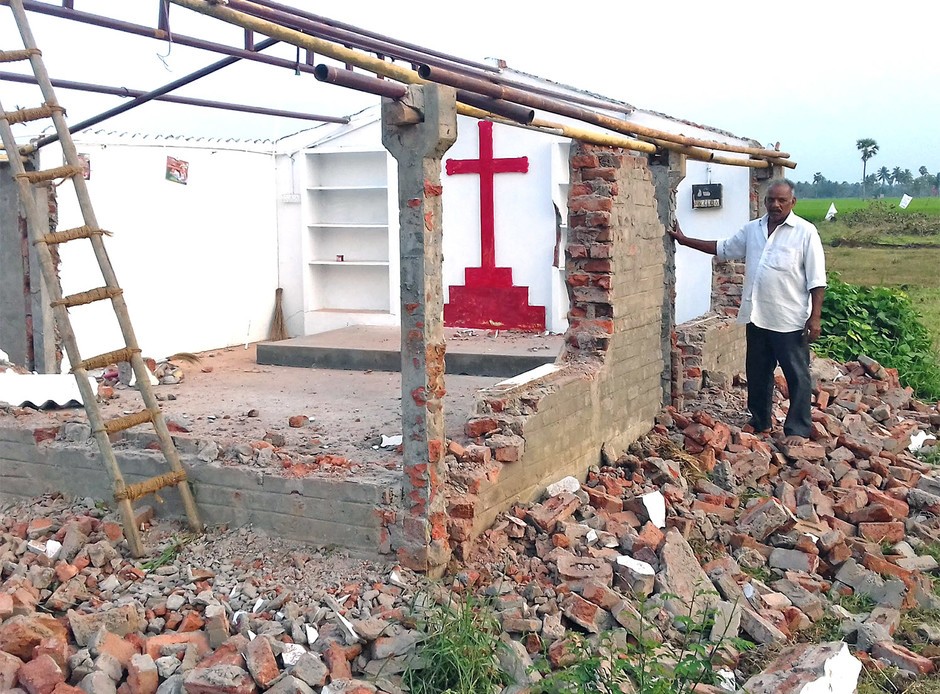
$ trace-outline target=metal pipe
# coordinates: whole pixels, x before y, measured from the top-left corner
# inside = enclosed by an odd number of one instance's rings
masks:
[[[378,74],[410,84],[421,84],[426,82],[412,71],[317,38],[205,0],[171,0],[171,2],[202,14],[207,15],[237,26],[250,29],[348,64],[355,65]],[[577,139],[644,151],[650,145],[628,138],[616,138],[616,144],[603,133],[596,133],[552,122],[537,119],[532,123],[537,129],[550,131]],[[673,143],[668,143],[669,148],[684,149],[690,158],[756,168],[768,168],[772,164],[765,160],[740,159],[723,157],[719,160],[713,152],[692,149]],[[499,119],[486,111],[463,104],[458,104],[458,113],[481,119],[491,118]]]
[[[399,83],[353,72],[349,70],[321,64],[316,67],[315,77],[320,81],[394,99],[402,99],[408,89]],[[501,116],[525,124],[531,123],[535,116],[535,111],[509,102],[487,98],[473,93],[457,90],[457,100],[463,103]]]
[[[116,116],[131,110],[136,107],[216,72],[237,62],[242,58],[232,56],[225,58],[155,89],[135,97],[131,100],[82,121],[69,127],[69,132],[74,134]],[[51,134],[38,139],[33,145],[37,149],[59,140],[59,134]],[[262,50],[278,43],[277,39],[269,38],[258,45],[257,50]]]
[[[437,58],[454,64],[451,69],[474,74],[474,70],[486,72],[486,77],[496,82],[525,89],[547,96],[551,96],[575,103],[603,108],[614,112],[631,113],[636,109],[627,104],[610,102],[584,94],[567,94],[535,85],[527,85],[505,77],[500,72],[500,68],[488,64],[475,62],[396,39],[351,25],[281,4],[272,0],[251,0],[254,4],[287,12],[296,16],[340,29],[344,29],[360,36],[386,42],[394,46],[423,53],[426,57],[418,62],[429,64],[434,62],[427,57]]]
[[[491,67],[465,61],[409,44],[405,45],[387,37],[373,38],[378,36],[349,25],[339,28],[330,20],[267,0],[228,0],[228,6],[234,10],[304,32],[313,36],[340,43],[346,46],[379,53],[419,64],[426,64],[489,80],[559,100],[602,108],[611,111],[630,113],[634,111],[633,107],[615,104],[584,96],[568,94],[540,87],[533,87],[509,80],[491,72]],[[481,68],[487,68],[485,75],[481,75]]]
[[[253,0],[254,4],[292,14],[298,17],[351,33],[391,45],[397,49],[406,49],[423,53],[423,54],[468,67],[494,73],[498,73],[498,68],[494,66],[469,60],[459,57],[430,49],[414,44],[398,40],[391,37],[367,30],[342,22],[311,13],[270,0]]]
[[[169,94],[156,97],[153,100],[164,102],[272,116],[284,117],[314,121],[345,124],[349,122],[349,118],[306,113],[208,100]],[[146,94],[146,92],[122,87],[112,87],[88,83],[57,79],[52,79],[51,83],[55,88],[105,94],[124,97],[133,97]],[[34,76],[0,71],[0,81],[5,81],[29,84],[38,84]]]
[[[400,83],[381,79],[349,70],[330,66],[324,64],[320,64],[315,67],[315,78],[322,82],[349,88],[379,96],[395,99],[401,99],[407,94],[407,88]]]
[[[23,5],[26,10],[72,21],[163,41],[170,40],[176,44],[254,61],[305,73],[313,74],[313,66],[285,59],[267,55],[174,33],[170,34],[166,31],[94,14],[61,7],[34,0],[23,0]],[[0,5],[9,5],[10,0],[0,0]]]
[[[784,160],[789,154],[772,150],[729,144],[674,134],[615,118],[548,98],[530,94],[518,89],[495,84],[489,81],[425,65],[418,67],[419,76],[427,80],[478,93],[492,98],[503,99],[585,122],[625,134],[648,138],[663,146],[672,143],[686,147],[695,147]],[[787,161],[774,162],[786,166]]]

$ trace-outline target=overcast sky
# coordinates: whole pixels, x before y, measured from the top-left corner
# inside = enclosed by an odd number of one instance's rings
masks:
[[[940,171],[940,48],[937,44],[940,4],[936,0],[904,1],[888,4],[834,0],[771,2],[662,0],[642,3],[632,0],[603,4],[570,2],[418,3],[360,0],[333,3],[289,0],[289,4],[391,36],[474,60],[501,58],[514,68],[769,143],[779,141],[800,165],[791,175],[798,180],[811,179],[816,170],[835,180],[859,180],[862,171],[855,140],[870,136],[880,144],[880,152],[869,164],[869,173],[882,166]],[[222,56],[33,14],[29,16],[52,77],[147,90],[175,79]],[[369,98],[273,67],[242,63],[179,91],[184,95],[336,115],[348,113],[370,104]],[[115,130],[267,138],[288,134],[309,126],[305,122],[194,109],[168,104],[149,104],[99,127]],[[157,12],[157,0],[75,0],[76,8],[154,26]],[[170,26],[179,33],[238,44],[241,31],[174,6]],[[72,123],[119,103],[120,99],[61,90],[59,95]],[[0,94],[4,108],[32,105],[36,98],[27,88],[4,81]],[[8,9],[0,6],[0,39],[4,48],[19,46]],[[292,48],[280,47],[270,53],[293,57]],[[0,69],[22,70],[6,63]]]

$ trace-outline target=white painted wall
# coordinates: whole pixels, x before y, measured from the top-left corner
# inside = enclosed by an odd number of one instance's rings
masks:
[[[529,304],[545,306],[548,330],[561,333],[566,328],[567,296],[561,272],[552,266],[556,229],[553,201],[567,200],[567,139],[498,124],[494,126],[494,157],[529,157],[528,174],[499,174],[495,178],[496,265],[512,267],[514,285],[529,287]],[[749,220],[750,169],[688,160],[687,176],[678,189],[677,213],[684,230],[691,235],[712,240],[729,236]],[[442,172],[444,213],[443,270],[445,302],[449,294],[449,286],[464,285],[464,269],[480,265],[479,176],[466,174],[450,176]],[[321,126],[281,142],[281,170],[289,165],[287,154],[304,147],[328,151],[381,150],[381,129],[376,108],[359,113],[350,126]],[[311,296],[325,291],[329,283],[311,284],[309,272],[301,282],[285,266],[298,261],[282,256],[282,281],[290,275],[290,313],[306,310],[305,331],[309,333],[354,324],[387,324],[394,315],[310,311]],[[680,247],[677,254],[677,321],[685,322],[710,310],[711,257]],[[746,140],[638,108],[628,118],[631,122],[685,135],[735,144],[750,144]],[[477,159],[479,151],[478,128],[475,119],[458,117],[458,139],[443,158],[448,159]],[[691,185],[710,182],[723,184],[723,205],[721,209],[695,210],[691,209]],[[390,157],[392,170],[388,174],[390,240],[397,245],[394,162]],[[297,227],[284,226],[280,231],[282,247],[297,249]],[[390,289],[394,311],[398,267],[390,268]],[[280,179],[282,223],[291,224],[292,217],[283,209],[284,175]],[[296,174],[300,166],[295,163],[294,190],[303,190],[305,183]],[[585,127],[559,116],[547,116],[552,120]],[[359,289],[368,293],[370,284],[364,276]],[[397,248],[390,247],[390,260],[397,262]]]
[[[550,318],[552,303],[552,264],[555,239],[555,215],[551,197],[552,177],[552,147],[556,138],[496,123],[493,128],[494,158],[528,157],[529,172],[497,174],[494,179],[496,266],[513,268],[513,285],[529,287],[529,305],[545,307]],[[444,290],[446,303],[450,286],[464,285],[464,268],[480,266],[480,177],[472,174],[447,175],[445,170],[442,174],[444,216]],[[458,140],[444,156],[444,169],[448,159],[477,159],[479,155],[479,132],[475,118],[458,117]]]
[[[721,239],[732,235],[749,220],[750,168],[708,163],[689,159],[686,168],[686,177],[677,189],[677,217],[684,232],[690,236],[707,239]],[[681,323],[701,315],[710,309],[712,256],[678,246],[676,258],[676,321]],[[631,122],[689,136],[726,143],[747,144],[744,140],[692,125],[671,120],[658,114],[637,110],[630,118]],[[691,185],[709,183],[723,184],[723,203],[720,209],[691,209]]]
[[[105,241],[115,273],[122,287],[142,353],[158,359],[179,351],[201,351],[264,339],[268,335],[278,281],[277,194],[272,143],[247,143],[103,134],[76,136],[77,149],[91,156],[91,179],[87,184],[100,226],[115,234]],[[104,302],[70,309],[82,356],[91,356],[124,346],[111,308]],[[63,292],[70,294],[103,285],[89,242],[77,241],[61,246]],[[74,227],[82,223],[70,182],[59,190],[59,230]],[[187,186],[164,180],[167,155],[190,162]],[[43,166],[61,165],[61,151],[52,147],[42,150]]]

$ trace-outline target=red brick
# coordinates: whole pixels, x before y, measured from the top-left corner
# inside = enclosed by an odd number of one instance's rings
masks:
[[[609,197],[594,195],[588,195],[584,196],[570,196],[568,203],[569,213],[588,212],[596,212],[600,211],[609,212],[613,209],[613,200]]]
[[[593,603],[576,594],[571,594],[562,602],[562,610],[565,616],[572,621],[591,633],[597,634],[601,632],[609,620],[609,613]]]
[[[652,523],[648,521],[643,527],[634,541],[633,551],[635,552],[644,547],[648,548],[654,552],[658,552],[665,540],[665,536],[663,532]]]
[[[20,686],[30,694],[51,694],[58,684],[65,682],[65,675],[57,663],[49,656],[44,654],[24,664],[20,669],[18,675]]]
[[[159,684],[159,676],[155,663],[149,656],[143,655],[137,655],[131,659],[128,669],[127,684],[130,690],[131,694],[155,694]]]
[[[893,522],[863,522],[858,525],[858,531],[860,536],[873,542],[888,542],[895,544],[903,540],[905,536],[905,527],[903,522],[897,521]]]
[[[245,648],[244,655],[247,667],[256,683],[263,689],[267,689],[279,674],[279,669],[270,643],[265,637],[255,637]]]
[[[876,644],[872,649],[871,653],[874,658],[882,659],[901,669],[917,674],[926,675],[932,673],[935,668],[932,661],[911,651],[903,646],[893,642],[887,641]]]
[[[210,649],[207,636],[204,632],[196,632],[178,633],[167,633],[147,638],[145,646],[147,654],[155,660],[162,656],[161,649],[163,646],[170,645],[194,643],[199,657],[205,655]]]
[[[590,501],[590,505],[597,509],[601,509],[610,513],[618,513],[623,511],[623,502],[621,498],[613,496],[598,488],[593,488],[584,486],[583,488],[587,493]]]
[[[882,505],[890,511],[894,520],[901,520],[907,518],[910,512],[909,506],[906,502],[880,490],[876,489],[867,489],[869,503],[874,503]]]
[[[465,425],[465,432],[468,437],[475,438],[497,430],[499,429],[499,423],[493,418],[479,418],[467,421]]]
[[[347,659],[344,649],[337,643],[332,643],[323,651],[323,658],[325,663],[330,671],[331,680],[344,679],[351,679],[352,675],[350,665]]]
[[[692,502],[691,507],[693,511],[699,510],[705,513],[714,515],[724,522],[729,523],[733,522],[735,513],[734,509],[728,507],[723,504],[719,505],[708,503],[697,499]]]
[[[580,504],[577,497],[569,493],[563,493],[550,498],[543,503],[535,506],[528,510],[527,514],[534,524],[544,531],[549,533],[553,532],[558,521],[566,520],[576,511]]]

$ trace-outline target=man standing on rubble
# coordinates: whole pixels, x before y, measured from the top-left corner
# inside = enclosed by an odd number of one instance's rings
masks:
[[[809,367],[809,344],[821,336],[820,322],[826,284],[825,261],[821,242],[816,226],[792,213],[795,203],[794,184],[786,179],[776,179],[769,184],[764,202],[767,214],[746,224],[732,237],[718,241],[686,237],[677,222],[668,234],[680,245],[717,256],[721,261],[745,259],[746,267],[738,322],[746,324],[749,425],[757,432],[769,432],[772,425],[772,397],[776,364],[782,367],[789,392],[790,404],[784,426],[785,445],[800,445],[810,434],[812,385]]]

